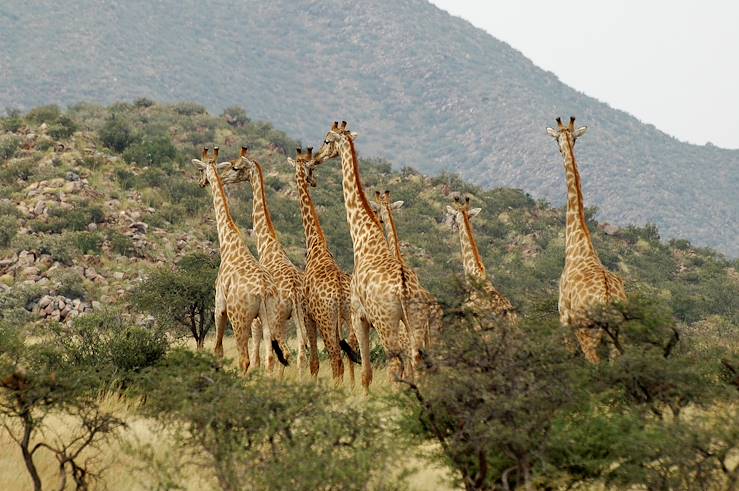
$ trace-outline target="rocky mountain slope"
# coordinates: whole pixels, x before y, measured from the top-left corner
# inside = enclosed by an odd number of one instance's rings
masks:
[[[411,166],[431,175],[450,170],[483,185],[517,187],[559,205],[564,202],[565,191],[560,156],[544,130],[556,117],[573,115],[592,129],[578,146],[587,203],[600,209],[600,218],[621,224],[656,223],[666,237],[685,237],[698,244],[713,246],[734,256],[739,255],[739,199],[739,151],[685,144],[630,116],[562,84],[553,73],[543,71],[506,44],[422,0],[352,2],[345,0],[279,0],[268,2],[226,0],[184,3],[166,0],[153,3],[139,0],[129,2],[78,0],[65,2],[8,0],[0,8],[0,106],[27,109],[37,104],[88,101],[112,102],[146,96],[161,100],[194,100],[216,111],[235,104],[246,107],[250,116],[276,122],[293,135],[312,140],[320,138],[328,121],[347,118],[362,135],[364,154],[387,158],[397,166]]]
[[[264,122],[247,122],[244,114],[234,110],[221,117],[210,116],[203,107],[186,102],[167,106],[140,99],[133,104],[118,104],[108,107],[80,103],[64,113],[55,107],[39,107],[24,115],[0,119],[0,318],[67,320],[109,305],[127,306],[129,295],[154,268],[171,266],[179,257],[194,252],[218,253],[217,236],[209,191],[198,187],[190,160],[203,145],[219,144],[224,158],[234,157],[245,143],[265,167],[268,198],[280,239],[297,265],[304,262],[304,241],[292,168],[286,162],[286,151],[299,143]],[[455,193],[466,193],[483,211],[473,222],[483,258],[500,289],[527,315],[556,311],[557,282],[564,261],[564,213],[511,188],[485,190],[454,176],[428,177],[411,170],[393,171],[387,162],[363,158],[361,175],[369,192],[388,189],[405,204],[396,217],[404,252],[425,285],[448,306],[462,299],[458,237],[444,222],[444,209]],[[595,221],[591,209],[587,215],[602,262],[625,278],[630,290],[665,300],[680,320],[695,324],[709,319],[729,327],[739,322],[739,278],[736,262],[710,250],[695,247],[685,240],[661,241],[656,227],[619,227]],[[339,164],[329,162],[316,171],[319,186],[312,191],[331,247],[340,264],[349,272],[352,266],[352,251],[342,198]],[[250,229],[251,190],[245,185],[230,189],[232,211],[254,250]]]

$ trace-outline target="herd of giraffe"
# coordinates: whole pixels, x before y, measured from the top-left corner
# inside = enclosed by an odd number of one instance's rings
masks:
[[[362,384],[367,391],[373,378],[369,352],[369,330],[373,327],[388,358],[390,379],[412,378],[435,334],[441,330],[443,311],[433,295],[421,285],[418,276],[403,258],[393,211],[404,205],[402,201],[391,202],[389,192],[377,193],[375,202],[369,202],[361,182],[355,144],[356,134],[348,130],[346,122],[333,123],[316,155],[311,147],[297,150],[296,159],[286,159],[294,169],[306,246],[306,263],[303,272],[291,262],[280,243],[268,208],[262,167],[243,146],[239,159],[218,163],[218,147],[211,156],[206,148],[200,160],[192,159],[200,172],[200,187],[210,186],[217,223],[221,262],[215,288],[216,356],[223,356],[222,340],[227,322],[231,322],[240,354],[240,368],[245,374],[251,365],[247,341],[254,334],[254,367],[260,366],[261,339],[268,335],[273,350],[267,349],[267,367],[273,368],[275,355],[282,365],[288,365],[287,320],[294,319],[298,340],[298,369],[302,375],[302,363],[310,354],[310,373],[315,376],[319,368],[317,337],[319,331],[331,363],[333,379],[338,385],[344,378],[344,356],[348,357],[349,377],[354,384],[353,362],[361,364]],[[597,257],[585,219],[580,177],[574,153],[575,142],[588,128],[575,128],[573,116],[566,127],[557,117],[558,128],[546,130],[556,141],[564,160],[568,200],[567,204],[565,262],[559,285],[559,308],[561,324],[575,329],[576,337],[587,360],[598,363],[597,349],[603,335],[588,317],[595,306],[626,300],[623,281],[605,268]],[[465,305],[490,311],[505,322],[515,323],[520,316],[509,300],[495,288],[487,276],[470,220],[482,210],[470,207],[469,198],[456,200],[447,209],[447,220],[459,235],[466,282],[474,287]],[[337,156],[341,161],[344,204],[353,245],[354,269],[350,276],[338,266],[329,248],[309,188],[317,186],[314,169]],[[231,214],[224,185],[248,181],[253,189],[253,224],[259,259],[251,253]]]

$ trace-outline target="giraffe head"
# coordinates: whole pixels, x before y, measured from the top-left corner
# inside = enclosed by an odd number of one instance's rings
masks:
[[[338,122],[334,121],[333,125],[326,135],[322,144],[315,157],[316,164],[319,164],[325,161],[339,156],[339,146],[342,139],[347,137],[354,140],[358,137],[357,133],[351,132],[347,129],[347,121],[342,121],[340,126]]]
[[[192,159],[192,163],[195,165],[199,172],[199,178],[198,182],[200,187],[205,187],[209,185],[210,181],[214,176],[210,173],[214,170],[217,172],[226,167],[228,163],[216,164],[218,157],[219,147],[214,147],[214,153],[212,157],[209,154],[209,150],[206,146],[202,152],[201,159]]]
[[[403,205],[405,201],[400,201],[390,202],[390,191],[386,190],[382,194],[378,191],[375,192],[375,201],[371,203],[372,209],[377,215],[381,223],[387,223],[389,220],[389,215],[395,210],[400,209]]]
[[[463,203],[459,196],[455,196],[455,201],[453,206],[447,205],[446,210],[446,218],[445,223],[449,224],[454,232],[460,230],[460,225],[467,223],[475,216],[481,212],[481,208],[470,208],[470,198],[466,196]]]
[[[220,164],[218,169],[224,184],[232,184],[247,181],[251,182],[256,168],[256,161],[251,158],[248,154],[248,148],[242,145],[239,158],[226,162]]]
[[[313,147],[308,147],[304,153],[301,146],[296,149],[296,159],[294,160],[288,157],[287,162],[294,167],[296,171],[296,176],[298,176],[305,179],[308,184],[312,187],[317,187],[317,182],[313,172],[316,162],[313,156]]]
[[[575,128],[575,117],[571,116],[568,126],[564,126],[560,117],[556,118],[556,121],[558,125],[557,129],[547,127],[547,133],[557,141],[558,147],[563,156],[569,147],[574,147],[577,138],[585,134],[587,130],[586,126]]]

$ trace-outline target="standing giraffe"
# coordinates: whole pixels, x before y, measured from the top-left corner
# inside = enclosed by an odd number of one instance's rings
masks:
[[[295,320],[297,335],[299,340],[298,369],[302,374],[302,362],[305,357],[305,343],[310,341],[311,346],[315,346],[315,330],[307,333],[304,321],[303,308],[304,303],[303,290],[303,273],[293,265],[280,243],[272,221],[265,194],[263,170],[257,161],[249,157],[247,147],[241,147],[240,158],[230,162],[225,162],[219,171],[224,185],[247,181],[251,184],[253,193],[253,208],[252,212],[253,226],[256,238],[260,264],[269,272],[275,283],[277,294],[277,319],[272,327],[281,337],[286,337],[286,323],[291,317]],[[273,358],[268,356],[268,369],[272,368]]]
[[[340,127],[336,121],[326,135],[323,144],[315,157],[316,165],[340,155],[343,175],[342,182],[346,213],[353,245],[354,259],[354,268],[351,280],[351,326],[359,340],[362,368],[362,384],[367,392],[372,379],[372,371],[369,354],[369,330],[372,325],[377,331],[382,345],[389,359],[389,374],[391,381],[402,378],[407,370],[407,375],[412,376],[412,367],[406,358],[410,348],[408,313],[404,304],[409,292],[409,280],[401,264],[389,251],[382,227],[370,205],[361,183],[354,142],[355,134],[348,132],[345,120]]]
[[[417,290],[410,293],[413,299],[408,306],[409,310],[417,310],[417,312],[410,315],[412,323],[416,318],[421,323],[413,328],[421,328],[424,332],[415,332],[415,340],[420,338],[424,340],[419,349],[428,349],[430,342],[430,333],[439,334],[442,326],[443,312],[435,297],[426,289],[421,286],[415,271],[407,265],[401,251],[399,238],[392,210],[400,209],[405,202],[401,201],[390,202],[390,192],[386,190],[383,195],[377,190],[375,194],[375,201],[372,206],[385,227],[386,237],[389,249],[405,270],[407,275],[414,277],[414,280],[408,283],[419,286]]]
[[[215,285],[215,321],[217,329],[215,352],[218,357],[223,357],[223,348],[222,341],[227,321],[231,322],[240,355],[240,366],[243,373],[247,373],[250,363],[248,348],[248,341],[251,334],[253,321],[258,319],[272,340],[272,346],[282,364],[287,366],[287,347],[284,337],[272,330],[276,320],[276,289],[270,275],[256,260],[247,247],[240,232],[231,215],[225,190],[217,169],[218,147],[214,147],[214,158],[209,158],[207,147],[202,153],[202,160],[192,159],[193,164],[200,170],[199,186],[203,187],[210,185],[216,217],[221,259],[219,270]],[[261,337],[261,329],[255,329],[255,347],[257,343],[257,337]],[[259,366],[259,351],[255,351],[255,366]]]
[[[460,241],[462,258],[466,281],[473,287],[467,305],[474,308],[479,307],[490,310],[499,317],[515,321],[517,317],[515,309],[509,300],[496,289],[488,277],[474,234],[471,222],[472,218],[480,213],[481,208],[470,208],[470,200],[467,196],[463,205],[456,195],[454,206],[447,206],[447,222],[451,224],[452,230],[457,230]]]
[[[589,315],[594,307],[615,302],[626,302],[626,297],[623,280],[606,269],[602,264],[593,246],[589,229],[586,222],[580,176],[574,154],[574,146],[577,139],[587,131],[587,127],[574,128],[575,118],[574,115],[566,128],[560,118],[556,118],[558,129],[547,128],[547,133],[554,138],[563,157],[567,184],[567,206],[565,240],[565,265],[559,282],[559,301],[558,305],[561,324],[575,328],[576,337],[585,356],[590,363],[598,363],[599,358],[597,350],[604,332],[592,324]]]
[[[295,160],[287,159],[294,168],[306,245],[306,261],[303,284],[306,312],[305,320],[309,331],[317,326],[323,339],[331,361],[332,376],[338,385],[343,379],[344,368],[341,353],[343,347],[352,358],[355,351],[345,349],[347,343],[342,339],[342,329],[344,325],[350,327],[350,276],[341,270],[330,251],[308,187],[316,187],[316,181],[313,171],[312,147],[308,147],[305,153],[298,147],[296,151],[297,155]],[[317,372],[319,365],[316,348],[311,347],[311,373]],[[351,383],[354,384],[354,368],[350,360],[348,365]],[[351,332],[351,342],[356,350],[356,337]]]

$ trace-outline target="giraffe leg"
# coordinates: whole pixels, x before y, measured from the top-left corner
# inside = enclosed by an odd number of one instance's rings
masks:
[[[242,374],[246,375],[250,365],[250,360],[248,346],[249,339],[251,332],[251,325],[254,317],[252,317],[245,319],[241,319],[237,322],[232,322],[232,324],[240,356],[240,360],[239,362]]]
[[[591,363],[595,364],[599,363],[600,359],[597,352],[603,333],[600,329],[584,328],[580,328],[576,330],[576,336],[582,350],[587,360]]]
[[[215,316],[216,334],[216,340],[214,349],[214,353],[217,358],[223,358],[223,339],[227,323],[228,323],[228,318],[225,299],[221,288],[217,286],[216,290],[214,316]]]
[[[223,310],[215,312],[216,336],[216,340],[214,349],[214,353],[217,358],[223,358],[224,353],[223,346],[223,338],[228,320],[227,312],[226,312],[225,307]]]
[[[351,314],[351,319],[352,329],[356,334],[358,340],[361,359],[362,371],[362,384],[365,390],[365,394],[369,394],[369,386],[372,381],[372,369],[370,361],[369,332],[370,325],[366,320],[361,317],[359,313],[353,311]]]
[[[262,323],[260,319],[256,318],[252,323],[250,331],[253,337],[253,356],[254,360],[253,365],[254,369],[257,369],[261,367],[261,357],[263,334],[263,330],[266,329],[266,324]]]
[[[351,348],[355,353],[359,353],[359,345],[357,337],[353,330],[349,329],[350,331],[349,339],[348,343]],[[350,382],[350,386],[354,387],[355,383],[354,364],[346,354],[347,360],[347,364],[349,372]]]
[[[317,329],[316,322],[311,318],[305,315],[305,322],[306,334],[309,342],[310,358],[309,366],[311,375],[315,378],[318,376],[320,365],[317,341]]]

